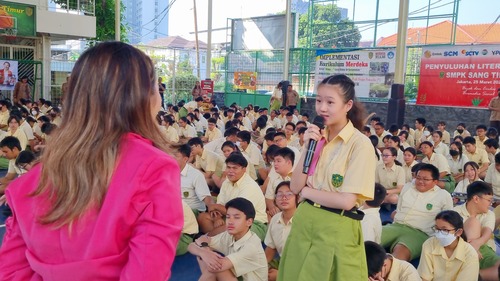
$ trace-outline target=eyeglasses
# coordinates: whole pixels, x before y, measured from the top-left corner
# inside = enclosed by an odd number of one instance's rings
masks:
[[[422,181],[429,182],[427,181],[432,181],[435,179],[430,178],[432,179],[428,179],[420,177],[416,177],[416,181]]]
[[[19,164],[18,167],[25,170],[25,169],[29,163],[25,163],[23,164]]]
[[[295,195],[291,192],[287,192],[283,193],[279,192],[276,194],[276,198],[279,199],[284,199],[286,197],[287,199],[292,197],[293,196]]]
[[[393,155],[389,155],[384,154],[381,156],[385,158],[392,157],[393,157]]]
[[[430,228],[432,229],[432,230],[437,233],[438,232],[442,233],[440,234],[444,234],[446,235],[453,231],[455,231],[458,229],[449,229],[451,230],[445,229],[439,229],[435,226],[434,226]]]
[[[480,198],[485,200],[489,202],[489,204],[492,204],[494,200],[492,199],[494,198],[488,198],[490,199],[481,196],[477,196]]]

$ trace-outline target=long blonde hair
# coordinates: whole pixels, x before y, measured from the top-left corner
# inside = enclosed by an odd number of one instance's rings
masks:
[[[77,62],[72,72],[63,106],[63,118],[60,128],[54,131],[45,149],[41,160],[42,164],[41,178],[38,187],[32,195],[47,195],[50,203],[48,211],[38,219],[41,224],[52,224],[56,227],[69,226],[77,219],[83,216],[88,209],[101,207],[117,162],[120,141],[126,133],[133,132],[151,140],[156,147],[168,152],[167,142],[155,121],[152,112],[152,95],[158,94],[153,62],[143,52],[127,44],[119,42],[103,42],[85,51]]]

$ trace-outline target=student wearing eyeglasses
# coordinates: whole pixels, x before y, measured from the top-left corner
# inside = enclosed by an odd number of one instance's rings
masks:
[[[435,224],[432,228],[434,232],[434,236],[425,241],[422,247],[422,253],[418,268],[418,272],[423,281],[432,280],[447,280],[462,281],[477,280],[479,272],[479,262],[477,253],[471,245],[466,242],[467,238],[464,231],[464,224],[461,216],[456,212],[452,210],[445,210],[436,215]]]
[[[394,223],[383,226],[382,233],[382,241],[381,245],[385,248],[389,248],[395,257],[402,260],[410,261],[420,256],[422,244],[434,233],[431,228],[434,224],[434,218],[440,211],[452,209],[453,205],[451,195],[446,191],[437,186],[439,175],[439,170],[431,164],[422,164],[417,172],[415,184],[405,185],[400,194],[394,218]]]
[[[491,186],[484,182],[480,181],[476,181],[467,186],[467,199],[466,203],[456,207],[453,209],[460,214],[464,221],[464,231],[467,236],[467,241],[475,250],[479,256],[480,275],[485,280],[498,280],[498,268],[500,265],[500,257],[495,253],[496,245],[492,238],[492,233],[495,228],[495,214],[489,209],[493,201],[493,191]]]

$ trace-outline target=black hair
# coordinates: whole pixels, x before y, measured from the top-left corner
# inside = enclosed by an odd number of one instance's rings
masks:
[[[443,133],[441,131],[437,130],[436,130],[431,133],[433,134],[437,134],[438,135],[441,140],[443,136]]]
[[[15,148],[16,148],[20,151],[22,150],[19,139],[15,137],[11,136],[6,136],[0,143],[0,148],[6,147],[12,150]]]
[[[404,152],[408,152],[412,154],[413,156],[417,156],[417,150],[415,148],[411,147],[406,147],[408,148],[404,149]]]
[[[183,117],[179,118],[179,121],[183,121],[184,122],[188,125],[191,125],[191,122],[186,118],[188,117]]]
[[[457,212],[453,210],[445,210],[443,211],[442,211],[436,215],[435,220],[439,219],[445,221],[453,226],[455,230],[457,230],[462,229],[462,234],[461,236],[464,241],[467,241],[467,239],[464,229],[463,231],[464,226],[463,225],[463,219],[461,215]]]
[[[276,132],[273,131],[273,132],[266,133],[264,137],[264,140],[269,141],[274,141],[274,137],[276,133]]]
[[[239,151],[238,147],[231,141],[226,141],[222,144],[221,149],[221,150],[225,147],[229,147],[233,149],[233,151]]]
[[[370,120],[378,123],[379,122],[381,121],[381,118],[376,116],[374,118],[373,116]]]
[[[300,124],[304,124],[302,125],[307,126],[307,123],[304,121],[301,120],[299,121],[295,124],[296,129],[299,125]]]
[[[463,142],[464,146],[466,144],[471,144],[475,145],[476,144],[476,140],[471,136],[468,136],[464,138]]]
[[[495,156],[495,164],[500,164],[500,153],[497,153]]]
[[[284,181],[280,182],[277,186],[275,190],[275,198],[276,200],[276,195],[277,195],[280,188],[284,186],[288,187],[289,189],[290,187],[290,181]],[[297,207],[299,198],[298,196],[294,194],[295,198],[295,203]]]
[[[380,207],[383,202],[384,201],[387,194],[387,192],[384,186],[378,183],[375,183],[374,192],[374,199],[365,201],[366,204],[371,207]]]
[[[455,142],[457,141],[450,143],[450,147],[451,149],[451,145],[455,145],[457,147],[459,154],[459,158],[458,158],[460,161],[463,155],[463,146],[461,142]]]
[[[284,157],[282,158],[287,159],[291,161],[292,165],[294,164],[295,157],[295,153],[290,148],[286,147],[282,148],[279,148],[281,149],[277,150],[274,156],[274,157],[279,156]]]
[[[292,126],[293,129],[291,130],[295,130],[296,126],[293,122],[289,122],[285,124],[285,129],[287,125],[288,126]]]
[[[255,219],[256,212],[254,207],[251,201],[242,197],[237,197],[227,202],[225,205],[226,210],[230,209],[228,208],[233,208],[238,210],[244,213],[246,217],[246,219]]]
[[[397,156],[397,149],[393,147],[384,147],[383,150],[388,150],[390,151],[392,156]]]
[[[247,143],[248,144],[250,144],[251,138],[251,133],[248,131],[240,131],[239,133],[238,131],[237,138],[238,138]]]
[[[433,148],[434,144],[429,141],[424,141],[420,143],[420,146],[424,145],[428,145],[429,147]]]
[[[277,151],[281,149],[280,147],[274,144],[272,145],[270,145],[266,151],[265,155],[267,160],[274,159],[274,155],[275,156]]]
[[[426,120],[427,119],[423,118],[419,117],[421,118],[416,118],[415,121],[424,126],[426,125]]]
[[[454,141],[456,141],[458,138],[462,144],[464,139],[462,136],[458,135],[454,137],[453,140]]]
[[[383,247],[376,243],[372,241],[365,241],[364,244],[367,264],[368,274],[369,277],[374,277],[377,273],[381,272],[384,263],[386,258],[387,258],[387,254]]]
[[[484,143],[485,146],[492,147],[496,149],[500,148],[499,147],[499,144],[497,140],[489,138],[490,139],[485,140]]]
[[[391,133],[397,133],[399,130],[398,126],[396,124],[392,124],[391,126],[390,124],[389,131]]]
[[[369,133],[371,133],[371,130],[369,126],[364,126],[362,130],[362,132]]]
[[[378,137],[374,135],[370,135],[372,136],[369,136],[369,138],[374,148],[374,152],[377,158],[377,160],[380,160],[380,156],[377,150],[377,148],[379,141]]]
[[[194,100],[197,102],[202,102],[203,100],[203,98],[202,97],[198,97]]]
[[[299,127],[298,133],[299,135],[304,134],[307,129],[307,127],[301,127],[300,129]]]
[[[15,115],[10,115],[8,118],[8,123],[7,121],[8,125],[12,119],[13,121],[13,119],[17,121],[16,122],[20,125],[21,118],[19,116]]]
[[[479,170],[479,166],[476,162],[472,161],[469,161],[465,163],[463,167],[463,171],[465,172],[465,171],[468,166],[473,166],[471,167],[475,168],[477,174],[477,170]]]
[[[285,138],[286,138],[286,134],[282,132],[277,132],[274,134],[274,138],[277,136],[281,136]]]
[[[240,130],[238,128],[232,127],[227,129],[226,129],[224,133],[224,137],[237,136],[237,135]]]
[[[271,132],[272,132],[276,133],[277,131],[275,127],[269,127],[268,129],[267,127],[265,134],[267,134]]]
[[[420,169],[423,165],[427,165],[424,163],[418,163],[414,165],[411,169],[411,173],[417,174]]]
[[[46,122],[48,123],[42,123],[41,129],[42,133],[47,134],[45,135],[49,135],[58,127],[54,124]]]
[[[374,125],[377,126],[379,126],[383,128],[384,130],[385,128],[385,124],[382,122],[378,122]]]
[[[225,161],[226,164],[230,164],[229,163],[238,165],[246,168],[248,166],[248,162],[243,155],[239,152],[234,152],[230,154]]]
[[[256,119],[256,124],[258,128],[263,129],[266,127],[267,123],[267,120],[266,119],[263,115]]]
[[[364,107],[361,103],[357,101],[355,94],[355,84],[350,78],[343,74],[338,74],[327,77],[319,84],[318,88],[324,85],[338,85],[342,89],[343,95],[343,102],[346,103],[351,100],[353,101],[352,108],[347,112],[347,117],[358,130],[361,130],[364,125],[364,119],[365,111]]]
[[[202,142],[201,138],[197,137],[192,137],[194,138],[189,139],[187,143],[190,146],[197,145],[201,146],[202,149],[203,147],[203,140]]]
[[[470,183],[467,187],[467,201],[468,201],[472,200],[473,196],[488,195],[493,195],[493,190],[491,186],[487,183],[482,181],[477,181]]]
[[[164,117],[164,121],[170,125],[168,126],[172,126],[175,122],[174,118],[170,115],[165,115]]]
[[[33,162],[36,158],[34,154],[30,151],[24,150],[25,151],[21,151],[15,161],[15,165],[18,166],[25,164],[29,164]]]
[[[422,164],[419,168],[417,172],[417,173],[420,171],[429,171],[433,180],[439,180],[439,172],[438,168],[431,164],[423,163]]]
[[[190,145],[188,144],[184,144],[178,147],[178,151],[182,156],[187,157],[189,158],[191,154],[191,150],[192,150]]]
[[[482,130],[487,131],[487,126],[483,124],[479,124],[481,125],[476,126],[476,131],[480,129],[484,129]]]

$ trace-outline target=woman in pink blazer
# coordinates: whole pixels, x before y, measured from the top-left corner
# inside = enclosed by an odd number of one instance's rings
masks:
[[[106,42],[89,49],[80,58],[74,67],[63,109],[63,120],[61,126],[54,132],[43,153],[40,163],[29,172],[11,183],[6,190],[7,201],[14,215],[6,221],[6,232],[0,254],[0,280],[168,280],[183,222],[182,208],[180,194],[180,171],[174,159],[167,154],[167,144],[154,119],[161,106],[153,63],[143,52],[129,45],[118,42]]]

